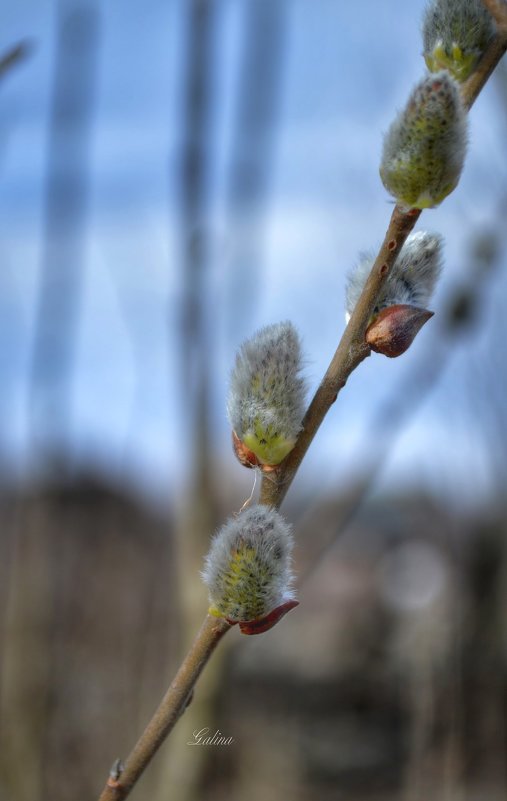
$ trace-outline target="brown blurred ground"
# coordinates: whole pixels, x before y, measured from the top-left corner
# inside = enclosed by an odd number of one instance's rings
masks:
[[[176,792],[166,769],[171,750],[183,749],[189,770],[199,772],[194,798],[340,799],[363,801],[391,799],[504,799],[507,789],[506,700],[507,696],[505,519],[500,513],[488,522],[458,519],[425,497],[382,499],[367,505],[322,561],[315,563],[320,543],[328,542],[341,512],[336,501],[324,502],[310,523],[297,529],[297,570],[302,576],[311,562],[315,567],[300,584],[301,606],[269,634],[245,639],[233,630],[218,662],[213,696],[200,721],[185,714],[133,797],[162,800],[184,797],[184,786]],[[178,608],[177,554],[173,526],[121,491],[89,478],[68,485],[3,497],[1,551],[2,632],[0,797],[6,801],[94,799],[114,758],[127,753],[164,691],[183,645],[172,612]],[[234,738],[230,746],[187,747],[195,724]],[[202,602],[196,562],[195,594]]]

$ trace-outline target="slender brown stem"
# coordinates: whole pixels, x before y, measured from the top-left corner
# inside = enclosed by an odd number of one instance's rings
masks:
[[[498,29],[501,33],[505,35],[507,31],[507,4],[506,0],[482,0],[483,5],[484,5],[494,19]]]
[[[293,450],[277,469],[263,476],[259,499],[260,503],[279,508],[320,425],[351,373],[369,355],[370,350],[365,341],[365,332],[383,285],[402,246],[422,212],[415,209],[405,212],[396,205],[383,242],[369,277],[326,373],[309,406],[303,420],[303,427]],[[498,30],[474,73],[462,86],[462,95],[466,108],[470,109],[494,69],[504,54],[507,47],[507,29],[505,3],[494,0],[483,0],[488,8],[492,5],[501,6],[502,16],[494,14]]]
[[[113,770],[100,796],[99,801],[120,801],[126,798],[137,781],[166,737],[172,729],[185,709],[197,680],[221,638],[232,627],[226,620],[208,614],[205,619],[189,651],[157,710],[129,756],[122,767]]]
[[[470,109],[498,63],[505,53],[507,48],[507,27],[505,33],[498,33],[494,38],[478,65],[476,70],[472,74],[464,83],[462,87],[462,95],[466,108]]]
[[[279,508],[304,457],[322,421],[352,372],[371,352],[365,341],[365,332],[383,285],[407,237],[413,228],[420,214],[419,210],[404,211],[395,206],[384,240],[364,288],[327,371],[304,417],[302,430],[294,448],[278,469],[263,477],[260,493],[260,503]]]
[[[498,63],[505,53],[507,48],[507,2],[503,0],[482,0],[483,4],[495,20],[497,32],[473,73],[462,86],[462,95],[466,106],[469,110]]]

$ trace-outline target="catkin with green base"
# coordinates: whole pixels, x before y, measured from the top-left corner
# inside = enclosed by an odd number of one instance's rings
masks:
[[[405,108],[392,123],[384,139],[380,173],[383,184],[401,207],[407,210],[411,208],[425,209],[437,206],[457,186],[463,167],[467,142],[467,117],[457,82],[445,70],[422,80],[413,90]]]
[[[227,411],[234,434],[247,450],[253,453],[261,464],[272,466],[279,464],[293,448],[301,426],[305,403],[305,382],[301,375],[302,359],[299,336],[291,322],[284,322],[262,328],[241,346],[231,376]]]
[[[461,82],[467,79],[474,70],[495,33],[495,25],[493,19],[481,0],[434,0],[426,8],[423,24],[424,57],[428,69],[433,72],[443,69],[448,70],[455,79]]]
[[[279,607],[293,600],[291,558],[293,541],[290,527],[278,512],[265,506],[255,505],[232,518],[215,534],[206,560],[202,577],[209,590],[210,613],[224,618],[233,623],[238,623],[261,620]]]

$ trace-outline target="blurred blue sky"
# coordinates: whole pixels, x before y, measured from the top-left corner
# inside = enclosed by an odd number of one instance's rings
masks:
[[[227,377],[239,340],[264,324],[290,318],[302,333],[312,390],[327,366],[343,328],[344,278],[360,251],[377,247],[383,236],[392,206],[377,174],[383,132],[424,70],[419,32],[423,0],[347,3],[331,0],[213,0],[211,122],[206,134],[208,211],[203,224],[210,245],[206,288],[213,343],[213,432],[220,464],[234,470],[225,411]],[[184,97],[190,3],[183,0],[85,2],[97,12],[99,29],[89,160],[90,198],[85,230],[85,266],[72,379],[71,425],[67,445],[76,464],[90,459],[113,471],[124,471],[156,496],[178,488],[185,473],[184,410],[178,386],[178,310],[182,293],[180,175],[184,136]],[[34,43],[33,53],[0,83],[0,381],[0,453],[9,470],[33,467],[34,445],[29,423],[29,381],[36,303],[44,246],[44,210],[58,6],[76,5],[45,0],[8,0],[0,7],[0,52],[25,37]],[[478,337],[459,346],[448,370],[400,439],[389,460],[384,480],[408,479],[462,494],[464,486],[487,494],[493,479],[487,444],[466,403],[468,365],[486,352],[505,304],[506,276],[496,273],[485,293],[486,310]],[[248,8],[252,2],[277,6],[281,19],[280,74],[269,167],[256,236],[256,274],[231,277],[231,269],[241,270],[241,243],[251,224],[248,209],[233,207],[230,195],[232,158],[247,158],[257,145],[255,136],[238,138],[238,116],[244,103],[241,66],[249,32]],[[439,209],[423,213],[419,226],[441,232],[446,240],[446,273],[433,304],[437,312],[446,291],[467,263],[471,236],[497,217],[506,177],[506,115],[493,81],[472,110],[469,154],[460,187]],[[394,362],[374,355],[352,378],[323,427],[304,468],[308,479],[323,462],[331,488],[354,471],[364,446],[364,421],[431,341],[430,322],[408,355]]]

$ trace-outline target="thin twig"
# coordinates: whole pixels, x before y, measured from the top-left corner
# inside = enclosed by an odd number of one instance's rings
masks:
[[[130,791],[184,711],[198,678],[218,643],[231,626],[226,620],[208,614],[189,651],[161,703],[144,732],[120,770],[117,761],[98,801],[121,801],[127,797]]]
[[[279,508],[321,423],[354,369],[369,355],[370,350],[365,341],[365,331],[372,315],[379,295],[400,250],[422,212],[416,209],[405,212],[396,205],[387,232],[366,284],[327,371],[310,404],[303,420],[303,427],[294,448],[277,469],[263,476],[260,492],[259,503]],[[507,45],[507,26],[498,26],[498,31],[473,74],[462,86],[462,95],[466,108],[470,109],[494,69],[506,51]]]
[[[260,503],[279,508],[290,485],[321,423],[354,369],[370,354],[370,349],[365,340],[365,333],[382,287],[408,235],[413,228],[420,214],[419,210],[414,209],[406,212],[395,206],[387,232],[366,284],[327,371],[304,417],[302,430],[294,448],[278,469],[263,477],[260,494]]]
[[[505,53],[507,48],[507,26],[504,33],[497,33],[475,70],[463,85],[461,91],[466,108],[470,110],[477,97],[497,65]]]

